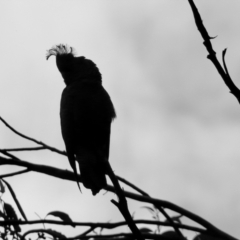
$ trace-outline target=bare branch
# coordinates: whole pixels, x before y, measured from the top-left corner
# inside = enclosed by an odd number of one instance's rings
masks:
[[[48,148],[42,147],[29,147],[27,148],[15,148],[3,149],[1,150],[7,152],[20,151],[34,151],[41,150],[45,150]]]
[[[0,179],[3,178],[11,177],[17,175],[29,172],[31,170],[27,169],[24,169],[26,170],[23,170],[16,172],[11,173],[2,175],[0,175]]]
[[[224,62],[225,66],[225,72],[224,70],[218,60],[217,60],[215,51],[214,51],[210,40],[212,39],[209,35],[204,25],[203,24],[201,17],[196,6],[195,5],[193,0],[188,0],[194,15],[196,25],[201,35],[204,40],[204,44],[209,54],[207,57],[207,58],[211,60],[220,75],[232,94],[236,97],[239,103],[240,103],[240,91],[233,82],[230,76],[227,71],[226,65]]]
[[[21,160],[18,158],[14,155],[9,153],[5,150],[0,149],[0,153],[1,153],[7,156],[16,160]]]
[[[117,179],[117,178],[114,173],[109,162],[107,161],[106,160],[106,165],[107,173],[111,180],[113,184],[117,195],[119,199],[119,200],[118,204],[116,201],[112,200],[110,201],[116,206],[117,206],[119,210],[122,214],[125,219],[135,238],[139,240],[144,240],[141,233],[134,222],[129,212],[127,204],[127,201],[124,195],[124,192],[121,188]]]
[[[47,149],[60,154],[65,155],[66,155],[66,152],[65,151],[61,151],[44,143],[33,138],[27,136],[19,132],[12,127],[0,116],[0,120],[11,130],[16,134],[22,137],[39,145],[41,145]]]
[[[45,224],[66,225],[72,226],[70,225],[81,226],[88,226],[91,228],[90,229],[86,231],[90,232],[94,230],[93,229],[97,228],[112,229],[123,226],[127,225],[128,224],[124,221],[112,223],[103,223],[99,222],[95,223],[91,222],[70,222],[51,220],[41,220],[21,221],[11,221],[8,220],[4,221],[0,221],[0,225],[4,226],[11,225],[24,225]],[[158,225],[167,226],[171,227],[171,224],[166,222],[160,221],[144,220],[138,219],[140,220],[134,220],[134,223],[137,224]],[[206,233],[206,230],[200,228],[194,227],[188,225],[176,223],[176,224],[179,228],[184,229],[190,230],[196,232],[202,233]],[[83,235],[87,233],[82,234]]]

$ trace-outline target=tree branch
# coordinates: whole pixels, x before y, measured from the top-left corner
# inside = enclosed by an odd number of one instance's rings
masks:
[[[15,148],[3,149],[1,150],[7,152],[18,151],[32,151],[41,150],[45,150],[48,148],[44,147],[29,147],[27,148]]]
[[[162,200],[136,194],[128,191],[124,191],[125,197],[138,201],[162,206],[163,207],[174,211],[185,216],[203,226],[207,230],[206,233],[213,236],[226,239],[233,240],[237,239],[233,237],[224,232],[217,228],[209,222],[197,215],[170,202]],[[42,165],[33,164],[25,161],[21,161],[13,159],[7,159],[0,156],[0,165],[15,165],[29,168],[29,170],[35,171],[55,177],[66,180],[75,181],[74,174],[67,170],[63,170],[48,166]],[[115,192],[112,186],[108,185],[105,189],[112,192]],[[78,175],[80,182],[82,178]]]
[[[134,239],[135,235],[131,233],[117,233],[119,234],[114,234],[96,235],[84,235],[86,236],[79,235],[74,237],[62,238],[63,239],[71,240],[82,239],[107,239],[111,240],[115,239],[128,240],[132,240]],[[24,233],[21,239],[26,239],[26,237],[28,234],[35,233],[46,233],[58,239],[61,239],[59,235],[60,234],[49,229],[33,229],[35,230],[31,230]],[[146,239],[165,240],[170,240],[172,239],[168,237],[160,234],[142,233],[142,234]]]
[[[167,221],[173,225],[170,226],[172,226],[177,234],[181,237],[183,237],[182,233],[179,230],[177,226],[171,218],[166,212],[162,206],[158,204],[159,205],[155,205],[155,206],[163,215],[167,220]],[[123,182],[127,185],[131,187],[135,190],[142,194],[144,196],[150,197],[150,195],[149,195],[145,192],[134,185],[126,180],[120,177],[117,178],[122,182]]]
[[[130,229],[134,235],[136,239],[140,240],[144,240],[141,233],[134,222],[129,212],[127,204],[127,201],[124,195],[124,191],[122,190],[114,173],[109,162],[110,161],[106,161],[106,167],[107,173],[111,180],[113,184],[117,195],[119,199],[119,200],[118,204],[117,202],[113,200],[111,201],[114,205],[118,207],[119,211],[121,212],[127,223]]]
[[[189,3],[191,7],[194,17],[196,25],[201,35],[204,40],[203,44],[204,44],[209,54],[207,58],[211,60],[220,75],[232,94],[236,97],[239,103],[240,103],[240,91],[233,82],[229,74],[228,73],[227,68],[225,62],[223,62],[225,68],[225,72],[224,70],[219,62],[216,57],[216,53],[213,49],[211,42],[212,37],[210,37],[204,25],[203,24],[201,17],[196,6],[195,5],[193,0],[188,0]],[[223,59],[226,52],[226,48],[223,52]]]
[[[3,178],[11,177],[17,175],[29,172],[30,170],[29,169],[25,169],[25,170],[20,171],[7,174],[1,175],[0,174],[0,179]]]
[[[91,228],[97,228],[112,229],[123,226],[127,225],[128,224],[124,221],[112,223],[103,223],[97,222],[98,223],[89,222],[68,222],[64,221],[48,220],[39,220],[23,221],[3,220],[5,221],[0,221],[0,225],[2,226],[13,225],[24,225],[45,224],[51,224],[60,225],[73,226],[71,225],[78,226],[88,226]],[[171,224],[164,221],[142,220],[138,219],[140,220],[134,220],[134,223],[137,224],[158,225],[167,226],[171,227]],[[183,224],[175,223],[179,228],[193,231],[206,234],[206,230],[199,228]]]
[[[23,138],[24,138],[35,143],[44,147],[46,148],[44,149],[48,149],[52,151],[66,156],[66,152],[65,151],[61,151],[44,143],[33,138],[27,136],[19,132],[12,127],[0,116],[0,120],[12,131],[16,134]]]

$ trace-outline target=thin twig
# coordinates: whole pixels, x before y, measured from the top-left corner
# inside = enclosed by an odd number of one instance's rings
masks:
[[[19,132],[12,127],[0,116],[0,120],[12,131],[16,134],[22,137],[23,138],[24,138],[37,144],[40,145],[44,146],[45,148],[57,153],[62,154],[60,155],[65,155],[66,157],[66,153],[65,151],[61,151],[44,143],[33,138],[27,136]]]
[[[85,236],[89,233],[95,230],[96,227],[92,227],[94,226],[91,227],[87,230],[79,235],[79,237]]]
[[[1,153],[11,158],[17,160],[21,160],[18,158],[14,155],[9,153],[5,150],[0,149],[0,153]]]
[[[5,178],[15,176],[21,174],[26,173],[30,171],[29,169],[24,169],[26,170],[23,170],[16,172],[11,173],[2,175],[0,175],[0,178]]]
[[[30,147],[26,148],[15,148],[3,149],[0,150],[8,152],[19,151],[34,151],[41,150],[45,150],[48,148],[44,147]]]
[[[148,194],[133,184],[121,177],[117,176],[117,179],[122,182],[129,186],[135,190],[140,193],[144,196],[150,196]]]
[[[227,75],[230,79],[231,81],[231,79],[227,66],[225,61],[225,57],[227,49],[224,49],[222,53],[222,58],[224,69]]]

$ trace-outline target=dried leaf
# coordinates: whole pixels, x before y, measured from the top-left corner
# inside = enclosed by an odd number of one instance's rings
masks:
[[[53,212],[49,212],[46,216],[46,217],[50,215],[60,218],[62,221],[72,223],[72,220],[71,219],[68,214],[65,213],[60,211],[51,211]],[[74,227],[76,226],[73,224],[70,225]]]
[[[147,228],[141,228],[139,229],[141,233],[152,233],[153,231],[151,229]]]
[[[141,208],[144,208],[148,210],[153,214],[155,213],[155,209],[147,206],[145,206]]]

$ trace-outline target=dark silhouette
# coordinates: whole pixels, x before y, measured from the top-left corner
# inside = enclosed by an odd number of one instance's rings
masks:
[[[237,240],[201,217],[169,201],[153,198],[141,189],[128,181],[114,174],[108,161],[110,132],[110,125],[116,115],[110,98],[101,85],[101,74],[93,62],[82,57],[75,57],[72,48],[60,45],[49,50],[47,58],[54,54],[57,59],[57,65],[67,86],[63,92],[61,107],[61,121],[64,140],[66,144],[67,152],[60,150],[34,138],[28,136],[18,131],[9,124],[0,116],[0,121],[8,128],[17,135],[38,145],[31,147],[0,149],[0,165],[11,165],[25,168],[21,170],[0,175],[0,194],[4,193],[6,186],[14,201],[19,213],[24,220],[18,219],[13,207],[9,204],[1,202],[0,217],[0,239],[6,240],[10,239],[28,239],[30,234],[35,234],[36,239],[45,239],[50,236],[54,239],[105,239],[109,240],[128,239],[142,240],[146,239],[161,240],[186,240],[185,232],[190,231],[198,233],[192,240],[214,240],[218,239]],[[74,222],[67,213],[55,209],[46,214],[45,218],[38,220],[28,220],[14,190],[4,178],[35,172],[61,179],[73,181],[80,179],[76,172],[75,157],[80,164],[82,172],[82,180],[85,186],[90,187],[95,195],[106,183],[105,174],[106,172],[114,185],[106,185],[105,190],[117,194],[118,202],[112,198],[111,202],[119,209],[125,220],[120,222]],[[204,44],[209,54],[208,57],[213,63],[233,95],[240,101],[240,91],[230,78],[225,61],[226,48],[222,53],[223,67],[219,63],[211,43],[211,38],[203,24],[199,13],[193,0],[188,0],[193,12],[196,24],[204,40]],[[47,150],[68,157],[74,173],[67,170],[60,169],[56,167],[33,163],[25,160],[18,156],[16,152],[31,151],[40,151]],[[70,238],[55,230],[45,227],[32,229],[22,233],[20,225],[41,224],[65,225],[75,227],[84,227],[84,231],[79,231],[78,235]],[[153,220],[143,219],[135,219],[129,212],[126,199],[140,202],[144,204],[143,208],[150,212]],[[108,234],[104,231],[115,229],[125,225],[129,226],[130,232],[124,232],[117,230],[115,234]],[[57,217],[60,221],[45,219],[49,216]],[[194,225],[186,225],[184,220],[193,221]],[[164,232],[162,225],[172,229]],[[98,177],[101,184],[95,181]],[[130,190],[124,190],[126,185]],[[28,197],[31,202],[31,192]],[[78,208],[83,206],[74,206]]]
[[[103,87],[101,75],[98,68],[92,61],[82,57],[75,57],[72,48],[61,44],[49,50],[47,55],[47,59],[52,55],[56,55],[56,60],[57,66],[66,84],[66,88],[64,89],[62,94],[60,114],[61,120],[62,135],[64,140],[69,161],[77,177],[75,161],[76,158],[79,164],[83,186],[92,190],[92,194],[96,195],[102,188],[106,187],[105,166],[104,161],[108,161],[109,155],[110,134],[111,122],[116,116],[114,107],[108,94]],[[76,180],[79,185],[78,181],[76,177]]]

